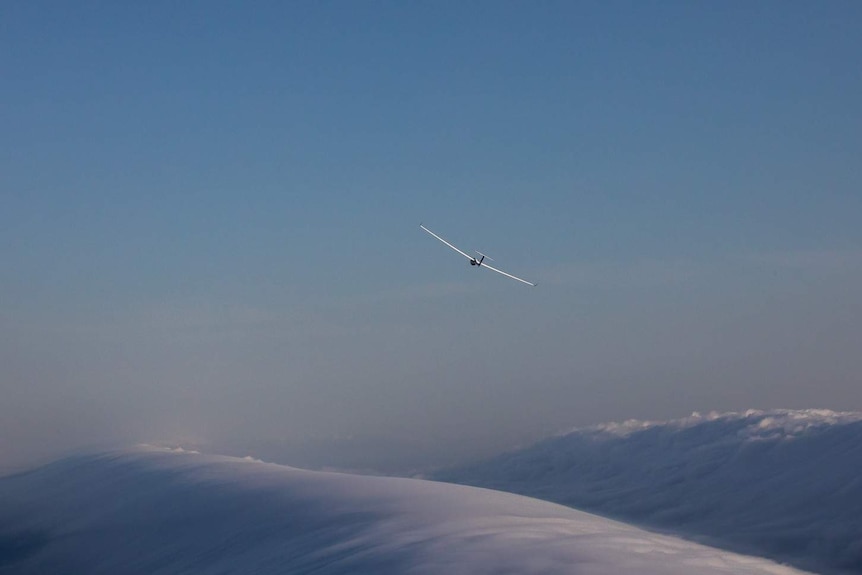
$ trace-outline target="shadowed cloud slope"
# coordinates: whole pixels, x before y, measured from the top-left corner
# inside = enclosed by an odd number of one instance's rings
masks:
[[[629,421],[576,430],[483,463],[438,474],[439,479],[511,491],[698,538],[739,551],[775,558],[802,567],[830,573],[862,573],[862,414],[814,410],[750,410],[743,413],[705,414],[667,422]]]
[[[747,557],[652,533],[558,505],[498,491],[411,479],[386,478],[306,471],[257,461],[148,448],[71,458],[25,473],[0,479],[0,572],[5,574],[210,573],[571,573],[591,575],[662,574],[790,575],[799,572],[762,559]]]

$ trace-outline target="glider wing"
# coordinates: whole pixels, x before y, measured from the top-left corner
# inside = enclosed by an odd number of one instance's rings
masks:
[[[535,287],[537,284],[528,281],[505,272],[495,268],[485,263],[483,263],[479,266],[490,270],[531,286]]]
[[[420,223],[420,227],[425,231],[463,256],[470,260],[474,260],[474,258],[459,249],[444,239],[422,225]]]

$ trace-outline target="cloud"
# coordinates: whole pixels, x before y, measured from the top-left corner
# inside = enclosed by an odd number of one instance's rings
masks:
[[[550,503],[506,493],[421,480],[307,471],[244,459],[197,454],[176,450],[140,448],[65,459],[17,477],[0,478],[0,549],[20,550],[0,557],[6,574],[31,573],[48,564],[56,571],[151,573],[156,571],[210,573],[243,572],[268,573],[418,573],[583,573],[626,575],[685,575],[695,570],[701,575],[796,575],[801,572],[761,559],[737,555],[641,529]]]
[[[743,549],[819,572],[840,572],[862,565],[862,552],[857,543],[862,536],[858,518],[862,513],[862,484],[858,479],[857,463],[862,455],[862,413],[812,409],[750,410],[739,412],[699,414],[664,422],[629,420],[573,430],[565,434],[482,463],[437,474],[436,478],[525,494],[705,540],[730,549]]]

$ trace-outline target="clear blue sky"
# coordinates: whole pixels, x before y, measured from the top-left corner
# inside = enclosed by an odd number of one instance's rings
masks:
[[[611,419],[676,417],[695,410],[791,407],[862,409],[862,87],[862,6],[857,2],[231,2],[8,2],[0,6],[0,416],[0,465],[12,466],[63,449],[103,442],[174,441],[259,454],[299,464],[388,468],[433,465],[485,454],[562,429]],[[489,252],[502,268],[538,282],[534,289],[473,269],[417,228],[420,221],[465,249]]]

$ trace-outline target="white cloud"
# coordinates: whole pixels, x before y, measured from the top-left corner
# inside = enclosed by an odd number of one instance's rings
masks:
[[[208,573],[413,573],[420,574],[563,573],[601,575],[689,575],[694,569],[700,575],[793,575],[801,572],[763,560],[709,548],[553,504],[501,492],[419,480],[304,471],[272,464],[163,449],[144,448],[62,461],[22,476],[0,479],[0,517],[6,534],[30,542],[6,569],[10,573],[34,572],[41,564],[90,572],[147,573],[157,571]]]
[[[731,548],[745,548],[807,568],[838,571],[861,563],[862,551],[856,544],[862,536],[857,518],[862,514],[862,486],[858,479],[858,462],[862,456],[862,413],[814,409],[748,410],[740,412],[699,414],[670,421],[628,421],[581,428],[487,462],[438,474],[437,478],[522,493],[710,541]]]

